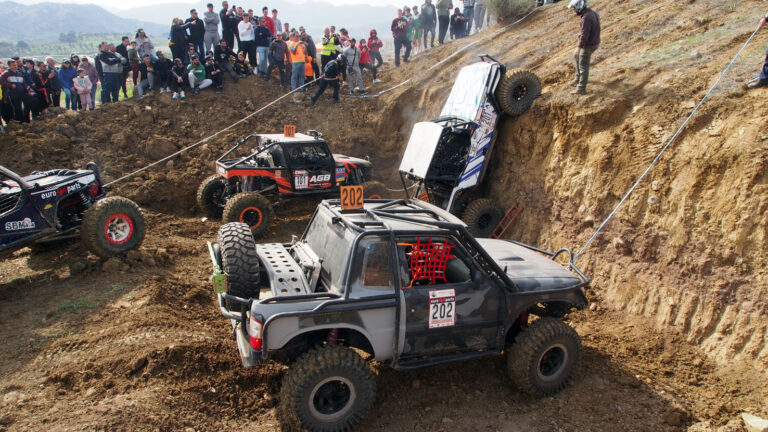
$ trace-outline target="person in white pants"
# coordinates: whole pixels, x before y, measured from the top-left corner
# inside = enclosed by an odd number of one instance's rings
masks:
[[[201,64],[197,54],[193,54],[191,57],[191,62],[187,69],[188,69],[188,76],[190,87],[195,94],[200,90],[212,85],[212,79],[206,78],[205,67]]]

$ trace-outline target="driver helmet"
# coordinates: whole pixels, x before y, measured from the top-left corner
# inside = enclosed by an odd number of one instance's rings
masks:
[[[580,13],[581,12],[588,7],[587,2],[587,0],[571,0],[568,6],[569,9],[572,8],[576,10],[576,12]]]

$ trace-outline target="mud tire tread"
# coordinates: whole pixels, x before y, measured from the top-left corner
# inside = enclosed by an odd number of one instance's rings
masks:
[[[227,294],[246,299],[259,297],[259,284],[260,280],[259,263],[256,247],[256,243],[250,229],[245,223],[233,222],[221,226],[218,233],[218,242],[221,252],[222,271],[227,275],[227,285],[226,290]],[[228,304],[228,308],[233,309],[235,305]]]
[[[220,186],[226,189],[226,185],[218,175],[214,175],[207,178],[203,181],[198,189],[196,197],[198,205],[205,212],[206,216],[212,219],[221,219],[223,212],[223,208],[216,205],[212,200],[212,194],[216,191],[215,186]]]
[[[274,216],[274,211],[271,203],[264,196],[257,192],[244,192],[234,196],[228,200],[223,210],[222,219],[225,222],[240,222],[239,217],[242,212],[248,207],[256,207],[260,209],[262,213],[262,223],[255,229],[251,230],[255,240],[265,233],[271,224]]]
[[[146,223],[142,212],[139,206],[129,199],[117,196],[102,198],[85,211],[80,229],[81,241],[88,250],[101,258],[108,258],[121,255],[130,250],[137,249],[143,241],[146,231]],[[131,238],[123,244],[118,245],[110,244],[103,234],[104,225],[109,216],[115,213],[122,213],[131,218],[134,230]]]
[[[541,83],[538,77],[532,72],[526,69],[519,68],[510,70],[503,76],[496,93],[498,102],[505,114],[515,116],[520,115],[529,110],[533,103],[541,94]],[[516,100],[513,96],[514,89],[523,83],[528,87],[525,96],[520,100]]]

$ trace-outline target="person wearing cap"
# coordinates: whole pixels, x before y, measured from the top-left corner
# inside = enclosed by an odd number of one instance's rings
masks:
[[[130,41],[130,44],[127,50],[129,66],[132,74],[132,78],[134,86],[135,87],[139,81],[138,80],[139,73],[138,69],[143,60],[139,56],[137,47],[137,43],[134,39],[134,41]]]
[[[74,110],[76,105],[74,104],[73,97],[71,90],[73,86],[73,81],[77,74],[76,70],[71,65],[71,60],[65,59],[62,64],[61,68],[58,73],[59,79],[62,85],[62,91],[65,95],[64,102],[64,108]]]
[[[147,53],[142,60],[142,64],[138,66],[139,82],[136,88],[139,98],[143,98],[145,91],[153,92],[155,80],[154,67],[152,63],[151,58]]]
[[[588,83],[590,62],[592,54],[597,50],[601,41],[600,39],[601,29],[599,16],[595,11],[589,8],[586,0],[571,0],[567,8],[573,8],[577,16],[581,18],[581,23],[578,44],[578,46],[574,53],[575,63],[575,75],[574,80],[569,83],[572,86],[577,88],[571,92],[573,94],[582,95],[587,93],[586,88]]]
[[[242,14],[242,20],[238,25],[238,30],[240,45],[240,50],[246,54],[251,65],[255,68],[257,63],[256,56],[256,46],[254,45],[255,27],[251,22],[248,14]]]
[[[278,69],[280,77],[280,84],[282,89],[287,89],[288,83],[286,72],[286,64],[290,62],[289,48],[284,40],[287,35],[286,34],[278,33],[269,50],[270,63],[265,77],[265,81],[270,81],[274,68]]]
[[[311,106],[314,107],[317,101],[329,86],[333,88],[333,103],[339,103],[339,92],[340,86],[339,81],[339,77],[342,68],[346,67],[346,56],[342,55],[327,63],[323,71],[318,89],[311,99]]]
[[[263,17],[260,17],[257,25],[254,30],[254,43],[256,47],[258,62],[258,70],[259,75],[266,76],[267,66],[267,57],[269,49],[271,35],[268,28],[266,26],[266,22]]]
[[[191,56],[191,62],[187,67],[189,84],[193,94],[199,93],[199,90],[206,88],[212,84],[212,80],[206,77],[206,70],[204,65],[200,63],[199,57],[196,53]]]
[[[90,62],[88,57],[84,56],[83,55],[81,63],[80,68],[84,69],[86,75],[91,82],[90,99],[90,108],[91,110],[95,109],[95,95],[99,82],[99,78],[95,67]]]
[[[212,3],[208,3],[206,12],[204,12],[203,20],[205,29],[204,38],[205,51],[214,50],[218,45],[221,39],[218,32],[218,28],[220,21],[220,17],[214,10],[214,6]]]
[[[155,52],[156,58],[153,63],[155,84],[159,86],[160,90],[160,93],[170,92],[171,84],[172,80],[171,71],[173,64],[170,59],[166,58],[162,51],[159,50]]]
[[[233,68],[231,62],[232,59],[237,59],[237,54],[230,48],[228,46],[226,41],[222,39],[215,48],[214,53],[214,60],[218,67],[223,71],[225,71],[230,74],[231,78],[236,82],[238,81],[238,77]]]
[[[223,93],[223,74],[221,69],[217,65],[214,60],[213,56],[207,56],[205,59],[205,66],[206,80],[210,80],[215,87],[216,88],[215,92],[218,94]]]
[[[171,70],[171,79],[173,91],[172,99],[175,100],[178,98],[185,99],[186,97],[184,90],[189,86],[187,69],[184,65],[181,59],[178,58],[174,60],[174,64]]]
[[[203,21],[198,16],[196,9],[190,9],[190,17],[185,20],[185,24],[189,24],[189,42],[195,45],[198,53],[202,53],[205,52],[204,40],[205,28]]]

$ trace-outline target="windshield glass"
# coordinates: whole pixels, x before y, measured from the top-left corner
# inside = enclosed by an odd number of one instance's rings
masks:
[[[342,279],[350,249],[355,237],[353,232],[340,223],[331,224],[331,216],[325,208],[319,206],[302,240],[315,252],[322,264],[320,279],[321,283],[329,290],[337,292],[343,292]]]
[[[324,162],[330,156],[323,145],[316,143],[286,143],[285,148],[288,156],[294,165],[304,165]]]

